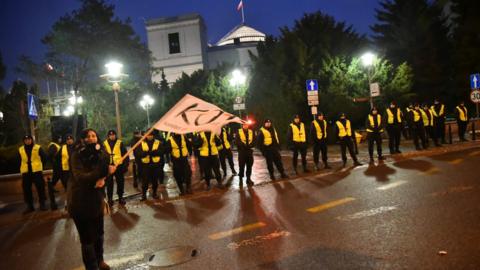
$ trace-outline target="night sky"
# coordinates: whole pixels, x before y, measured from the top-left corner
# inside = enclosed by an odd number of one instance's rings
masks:
[[[14,72],[18,57],[23,54],[30,56],[36,61],[40,61],[45,52],[45,48],[40,41],[59,17],[80,6],[80,2],[76,0],[0,0],[0,51],[7,68],[7,76],[2,84],[7,91],[15,79],[23,77]],[[352,25],[360,33],[371,34],[369,26],[375,22],[374,10],[378,5],[378,0],[244,0],[246,23],[251,26],[267,34],[278,35],[279,27],[290,26],[305,13],[320,10]],[[143,20],[153,18],[196,12],[205,18],[209,43],[214,43],[234,27],[241,22],[241,14],[235,10],[239,0],[108,0],[116,6],[116,14],[121,18],[131,17],[134,30],[146,42],[146,33]]]

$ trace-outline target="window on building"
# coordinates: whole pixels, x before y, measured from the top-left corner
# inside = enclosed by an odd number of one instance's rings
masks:
[[[170,33],[169,35],[168,33],[169,49],[169,53],[172,54],[180,53],[180,48],[179,33]]]

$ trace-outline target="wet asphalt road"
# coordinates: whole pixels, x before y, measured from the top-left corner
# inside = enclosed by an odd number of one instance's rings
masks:
[[[193,259],[171,269],[480,269],[480,147],[425,157],[419,156],[397,161],[390,159],[383,164],[341,169],[319,174],[312,173],[298,178],[259,185],[252,188],[235,189],[225,192],[218,190],[168,202],[152,201],[145,204],[132,199],[123,210],[116,208],[112,216],[105,218],[105,258],[116,269],[158,269],[145,264],[152,252],[175,246],[192,246],[199,251]],[[1,225],[0,230],[0,269],[82,269],[79,240],[72,220],[39,213],[29,216],[22,221]]]

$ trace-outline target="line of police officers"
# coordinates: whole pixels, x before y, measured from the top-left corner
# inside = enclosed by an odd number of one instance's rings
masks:
[[[223,128],[219,136],[210,132],[202,132],[184,135],[170,133],[156,138],[152,132],[134,151],[135,161],[133,165],[133,184],[136,189],[141,181],[142,201],[147,200],[147,191],[150,185],[153,199],[159,198],[157,189],[164,189],[164,166],[168,154],[173,168],[173,174],[181,195],[192,194],[191,178],[192,172],[188,158],[193,153],[199,164],[201,177],[205,180],[207,190],[211,190],[211,178],[215,178],[218,188],[224,189],[223,180],[227,174],[227,161],[233,176],[237,174],[233,164],[232,143],[236,144],[238,151],[239,176],[241,186],[246,176],[246,184],[250,186],[254,185],[251,176],[254,159],[253,148],[257,147],[265,158],[268,171],[271,179],[275,181],[274,164],[282,178],[289,178],[285,172],[280,154],[280,143],[278,134],[270,119],[266,119],[257,133],[252,130],[250,121],[246,122],[239,128],[234,131]],[[382,134],[386,128],[388,135],[390,154],[401,153],[400,148],[401,135],[406,126],[417,150],[428,148],[430,138],[437,147],[445,143],[445,106],[436,98],[433,105],[409,104],[404,113],[393,100],[382,117],[377,107],[372,109],[366,119],[365,123],[370,161],[374,160],[374,145],[376,144],[378,159],[383,161],[382,144]],[[45,185],[42,174],[45,162],[49,159],[52,163],[53,172],[52,179],[47,182],[51,209],[58,209],[55,200],[55,184],[60,180],[66,190],[70,172],[69,159],[74,147],[74,137],[68,134],[62,146],[60,138],[49,144],[47,155],[30,135],[23,138],[24,145],[19,148],[21,174],[25,201],[27,205],[26,213],[34,210],[32,184],[37,187],[40,209],[45,210]],[[125,204],[124,195],[124,174],[128,171],[129,159],[121,161],[121,157],[127,152],[123,142],[117,138],[114,130],[110,130],[102,146],[110,157],[110,165],[117,165],[117,171],[106,179],[108,203],[113,206],[113,189],[116,182],[118,199],[121,205]],[[306,128],[299,116],[295,115],[288,128],[287,143],[292,151],[292,164],[294,171],[298,174],[297,166],[299,153],[301,158],[303,171],[308,173],[306,155],[308,146]],[[313,157],[315,168],[320,170],[320,155],[325,169],[329,169],[327,144],[328,122],[323,114],[319,113],[310,124],[309,140],[313,143]],[[347,149],[355,167],[361,165],[357,158],[355,148],[355,133],[346,115],[342,112],[334,125],[340,148],[344,167],[347,161]],[[459,137],[461,141],[466,141],[465,134],[468,121],[468,112],[462,101],[455,109]],[[144,135],[135,131],[131,147]],[[223,173],[223,178],[220,170],[221,166]]]

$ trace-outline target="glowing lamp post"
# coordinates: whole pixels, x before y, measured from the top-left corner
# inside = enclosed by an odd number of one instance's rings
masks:
[[[361,59],[363,66],[367,68],[367,73],[369,88],[371,84],[372,74],[372,69],[374,65],[374,61],[376,60],[376,55],[370,52],[367,52],[362,55],[360,59]],[[373,108],[373,98],[370,92],[370,107]]]
[[[147,94],[145,94],[142,98],[139,103],[141,107],[145,110],[146,110],[147,116],[147,127],[150,128],[150,123],[149,110],[154,103],[154,99],[150,96]]]

